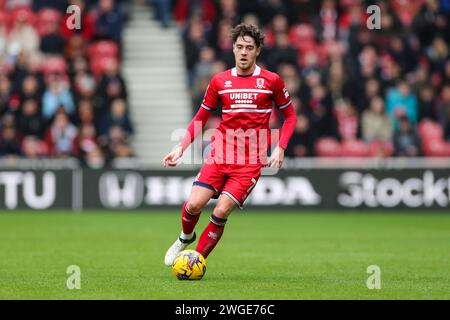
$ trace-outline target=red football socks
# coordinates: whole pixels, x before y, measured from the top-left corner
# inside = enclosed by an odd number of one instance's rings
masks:
[[[202,254],[205,259],[207,258],[210,253],[218,243],[223,233],[225,224],[228,219],[222,219],[215,216],[211,215],[210,221],[209,223],[203,232],[196,247],[196,251]]]
[[[189,211],[186,207],[186,203],[184,203],[182,209],[182,229],[184,234],[190,234],[193,232],[196,225],[200,217],[200,212],[195,214]]]

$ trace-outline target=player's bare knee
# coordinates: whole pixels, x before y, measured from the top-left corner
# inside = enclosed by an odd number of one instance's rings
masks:
[[[197,214],[201,212],[201,211],[205,205],[203,202],[198,199],[194,199],[189,199],[186,204],[186,209],[193,214]]]
[[[214,210],[213,213],[216,217],[223,219],[227,219],[230,214],[231,214],[232,208],[230,208],[224,205],[217,205]]]

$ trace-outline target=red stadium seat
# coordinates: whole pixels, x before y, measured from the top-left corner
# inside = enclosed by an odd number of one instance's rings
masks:
[[[317,156],[322,157],[337,157],[341,156],[341,147],[340,143],[336,140],[332,138],[321,138],[316,142],[315,147],[315,152]]]
[[[61,13],[58,11],[53,9],[47,8],[40,10],[37,15],[37,30],[39,34],[41,36],[46,34],[47,30],[49,24],[55,22],[59,25],[61,21],[62,17]]]
[[[443,130],[441,126],[437,123],[430,120],[422,120],[418,125],[418,131],[419,135],[423,142],[425,142],[428,140],[433,139],[442,140],[443,138]]]
[[[333,40],[329,40],[322,43],[319,48],[321,60],[325,60],[329,58],[332,53],[344,54],[345,49],[344,48],[341,43],[338,42]]]
[[[98,57],[93,57],[91,60],[91,71],[95,78],[99,79],[102,75],[107,70],[110,63],[117,63],[117,59],[116,59],[112,57],[106,57],[96,56]]]
[[[304,52],[300,51],[298,52],[297,61],[300,66],[305,67],[318,64],[321,62],[320,59],[316,45],[310,49]],[[316,62],[312,63],[311,64],[311,60]]]
[[[393,144],[389,141],[373,141],[368,144],[368,155],[371,157],[384,157],[382,158],[391,157],[394,153],[394,148]]]
[[[368,157],[369,155],[369,147],[363,141],[359,140],[348,140],[341,143],[341,155],[347,157]]]
[[[450,143],[446,142],[445,141],[436,139],[437,140],[430,140],[422,143],[422,149],[425,156],[434,157],[449,157],[450,155]]]
[[[13,24],[18,19],[24,19],[30,24],[34,26],[36,21],[36,17],[32,10],[28,7],[26,6],[21,6],[12,10],[11,15],[11,21],[9,21]]]
[[[88,51],[91,58],[101,57],[118,58],[119,50],[117,44],[115,43],[116,42],[103,40],[104,41],[99,41],[95,43],[90,46]]]
[[[290,30],[289,31],[289,37],[291,42],[294,43],[298,43],[304,41],[310,41],[315,39],[315,31],[312,25],[308,24],[299,24],[292,26]]]
[[[8,28],[10,24],[10,15],[5,11],[0,10],[0,25],[6,25]]]
[[[47,57],[44,61],[42,65],[42,72],[46,75],[53,73],[67,74],[67,65],[65,60],[61,57]]]

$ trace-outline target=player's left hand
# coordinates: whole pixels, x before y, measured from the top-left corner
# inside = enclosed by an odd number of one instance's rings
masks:
[[[267,164],[267,167],[274,168],[281,168],[284,158],[284,149],[278,146],[277,146],[272,153],[272,154]]]

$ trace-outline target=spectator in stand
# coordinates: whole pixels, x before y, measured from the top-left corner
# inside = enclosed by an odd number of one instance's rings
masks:
[[[350,101],[345,99],[337,99],[334,104],[334,112],[336,117],[337,123],[337,131],[339,136],[343,141],[350,140],[357,140],[359,133],[359,119],[358,114],[356,108],[352,105]]]
[[[288,20],[292,20],[292,16],[294,13],[292,10],[292,2],[288,1],[278,0],[268,0],[266,1],[262,1],[258,9],[258,15],[260,18],[263,25],[270,23],[276,15],[282,15],[288,17]]]
[[[331,63],[328,69],[328,74],[326,78],[328,87],[330,90],[330,94],[333,100],[346,98],[347,97],[351,97],[352,93],[349,84],[348,76],[345,73],[344,66],[342,61],[336,61]]]
[[[16,129],[12,126],[6,126],[1,129],[0,150],[0,157],[8,157],[13,158],[17,157],[21,155],[21,150],[17,135]]]
[[[356,101],[359,111],[361,112],[365,110],[369,107],[372,100],[374,98],[382,95],[382,90],[381,86],[380,81],[374,78],[370,78],[364,83],[363,90],[364,94],[359,94],[359,92],[356,92],[355,95],[356,96],[354,100]]]
[[[442,90],[440,100],[438,103],[437,108],[439,119],[439,121],[443,128],[444,132],[444,136],[447,141],[449,141],[450,139],[450,83],[446,85],[445,85]]]
[[[43,158],[48,156],[48,150],[46,145],[44,141],[40,140],[37,136],[29,135],[23,138],[21,148],[23,156],[24,156],[29,159],[36,159]]]
[[[38,34],[29,21],[30,17],[27,11],[20,11],[17,15],[12,28],[9,35],[8,51],[10,55],[15,56],[22,51],[27,54],[31,54],[37,52],[39,45],[39,38]]]
[[[37,101],[39,101],[41,96],[42,96],[41,88],[41,84],[39,82],[38,78],[34,75],[31,74],[26,76],[22,82],[20,97],[21,101],[23,101],[29,99],[33,99]]]
[[[264,42],[265,50],[262,50],[259,59],[263,58],[263,60],[266,60],[266,56],[267,52],[266,51],[271,49],[275,44],[275,38],[277,34],[289,34],[289,23],[287,17],[280,14],[275,15],[272,20],[264,29],[264,36],[265,34]],[[252,24],[258,26],[260,26],[259,16],[252,17],[252,15],[248,14],[243,18],[248,20],[246,21],[244,20],[245,23]]]
[[[4,61],[6,53],[7,46],[7,42],[8,28],[6,20],[7,18],[7,14],[0,11],[0,61]]]
[[[333,117],[330,98],[325,88],[322,84],[317,86],[313,87],[307,111],[308,112],[314,139],[324,136],[328,136],[338,138],[338,134],[336,128],[335,118]]]
[[[217,10],[218,15],[217,15],[216,19],[219,21],[229,21],[233,26],[239,23],[243,19],[240,15],[238,4],[238,0],[219,0],[218,3],[219,10]]]
[[[358,78],[361,83],[365,80],[371,78],[379,78],[378,74],[380,70],[379,69],[379,59],[376,48],[371,45],[367,45],[363,47],[358,56]]]
[[[290,44],[288,36],[286,33],[277,33],[275,36],[275,43],[273,47],[269,51],[267,55],[267,59],[268,65],[269,70],[275,71],[278,65],[285,63],[293,65],[296,65],[297,61],[297,55],[296,51]]]
[[[77,111],[77,122],[80,127],[84,125],[91,124],[96,125],[96,121],[95,117],[93,104],[91,100],[89,99],[83,99],[79,101]]]
[[[420,145],[419,138],[415,130],[411,125],[408,118],[405,114],[399,116],[399,127],[395,131],[393,139],[395,151],[396,156],[407,157],[412,157],[419,156],[420,150]]]
[[[112,126],[117,126],[121,128],[125,132],[128,137],[133,134],[133,128],[127,112],[127,107],[125,101],[122,99],[115,99],[112,103],[110,112],[105,114],[99,123],[100,123],[99,128],[99,134],[103,135],[107,134]]]
[[[45,120],[50,120],[57,110],[62,107],[67,113],[71,115],[75,112],[75,108],[74,101],[67,82],[61,75],[56,74],[52,74],[49,78],[48,84],[48,88],[43,95],[42,100],[42,115]]]
[[[218,50],[220,59],[226,62],[227,66],[230,67],[234,64],[234,57],[232,53],[232,47],[233,45],[230,36],[231,29],[234,27],[232,20],[228,19],[224,19],[219,21],[217,28],[217,37],[215,45],[217,50]]]
[[[435,92],[433,86],[429,85],[422,86],[419,90],[419,102],[418,100],[419,108],[419,120],[427,119],[432,120],[437,120],[436,111],[436,105]]]
[[[96,140],[96,132],[95,127],[91,124],[83,124],[80,128],[80,133],[78,137],[78,147],[80,154],[81,157],[83,157],[88,153],[98,148],[98,146]]]
[[[184,26],[191,17],[195,15],[199,15],[202,22],[211,24],[215,21],[216,11],[214,0],[177,0],[174,7],[174,17],[176,22],[181,25]]]
[[[57,21],[53,21],[48,25],[48,29],[45,34],[41,39],[40,48],[41,51],[46,54],[50,54],[63,55],[65,50],[66,41],[64,37],[59,34],[59,26]]]
[[[392,56],[394,60],[398,62],[401,68],[402,72],[406,73],[413,71],[413,70],[417,64],[417,58],[415,54],[407,43],[405,38],[404,40],[401,35],[393,35],[389,43],[389,49],[388,51],[391,57]]]
[[[121,43],[121,36],[123,25],[123,15],[115,4],[114,0],[99,0],[98,7],[96,11],[96,19],[95,30],[94,34],[96,39],[103,40],[110,40],[114,41],[119,44]]]
[[[390,118],[393,123],[394,128],[398,128],[399,124],[398,120],[400,115],[406,114],[408,118],[410,126],[414,128],[417,124],[419,112],[418,107],[418,102],[415,94],[411,92],[409,84],[405,81],[401,80],[396,87],[391,89],[387,92],[386,101],[386,112]]]
[[[286,150],[286,157],[306,157],[312,155],[313,145],[313,138],[311,133],[309,120],[307,116],[303,114],[299,114],[296,128],[288,146]]]
[[[170,27],[171,13],[171,1],[165,0],[153,0],[155,7],[155,18],[160,21],[162,28],[166,28]]]
[[[193,71],[194,72],[195,65],[198,60],[200,51],[202,47],[208,46],[208,42],[206,38],[206,32],[205,27],[201,20],[200,20],[195,15],[190,21],[187,27],[184,32],[183,37],[185,56],[189,79],[189,82],[191,85],[194,77]]]
[[[85,153],[83,157],[81,159],[83,165],[93,169],[99,169],[103,168],[108,164],[106,159],[105,158],[102,150],[97,146],[91,150]]]
[[[114,125],[110,127],[109,132],[105,135],[99,137],[99,144],[103,149],[106,156],[107,161],[115,158],[116,154],[116,147],[128,143],[127,136],[123,129],[119,126]]]
[[[373,97],[370,103],[370,108],[364,111],[362,115],[362,137],[366,142],[377,141],[390,141],[392,134],[392,129],[391,122],[389,118],[384,112],[384,102],[382,98],[378,96]]]
[[[445,65],[446,61],[449,56],[449,50],[448,46],[445,41],[441,36],[435,36],[431,45],[431,46],[427,48],[426,53],[431,63],[431,68],[433,72],[440,72],[445,69]]]
[[[63,109],[59,109],[55,115],[51,124],[46,133],[45,138],[46,143],[50,154],[54,157],[61,158],[73,156],[76,156],[78,152],[76,141],[77,140],[78,130],[72,123],[70,123],[68,115],[64,111]]]
[[[213,63],[214,63],[216,58],[214,49],[212,47],[206,46],[200,49],[199,57],[199,60],[195,66],[195,70],[194,72],[195,78],[201,78],[206,76],[211,77],[212,75],[211,71]]]
[[[446,60],[445,67],[445,68],[443,72],[443,83],[450,83],[450,58]]]
[[[295,64],[280,64],[277,70],[277,72],[283,80],[285,84],[286,88],[291,96],[294,97],[300,95],[300,91],[302,86],[302,82]]]
[[[11,112],[9,112],[5,114],[1,120],[0,127],[0,128],[13,127],[15,128],[16,126],[16,115]]]
[[[0,74],[0,116],[1,116],[5,113],[10,110],[10,106],[12,91],[11,81],[5,76]]]
[[[69,5],[68,1],[64,0],[33,0],[32,3],[32,7],[34,12],[38,12],[40,10],[48,8],[54,9],[61,12],[65,12],[67,8]]]
[[[96,115],[100,116],[104,113],[110,111],[110,107],[113,100],[118,98],[126,100],[127,98],[127,89],[126,84],[122,76],[120,75],[118,62],[110,61],[110,63],[107,67],[105,73],[101,79],[97,89],[96,100],[98,101],[96,104]]]
[[[114,158],[129,158],[134,156],[132,151],[128,144],[123,142],[114,146],[113,150],[113,154]]]
[[[443,21],[437,18],[440,16],[439,9],[439,0],[426,0],[423,4],[419,12],[416,16],[413,22],[413,28],[414,32],[419,36],[420,41],[424,46],[428,46],[431,42],[434,36],[442,28],[438,25]]]
[[[20,92],[26,77],[31,76],[35,77],[38,87],[36,94],[41,96],[45,88],[45,84],[41,70],[44,58],[40,53],[26,55],[22,53],[18,55],[14,68],[11,72],[10,76],[13,83],[13,87],[15,92]]]
[[[87,45],[86,41],[82,36],[81,34],[74,34],[67,40],[67,44],[65,48],[65,56],[71,61],[73,65],[77,63],[81,64],[80,60],[84,60],[87,66],[87,61],[85,57],[87,56]],[[86,70],[87,72],[87,67],[86,68],[85,72]]]
[[[75,99],[76,100],[78,101],[82,99],[92,99],[94,96],[96,92],[96,85],[95,80],[91,75],[87,73],[79,72],[74,76],[73,83],[73,88]]]
[[[335,39],[337,35],[337,30],[338,14],[336,6],[336,2],[333,0],[324,0],[321,9],[319,13],[321,30],[321,38],[325,40]]]
[[[42,137],[44,131],[45,125],[39,111],[38,102],[33,99],[28,99],[23,102],[19,118],[18,119],[18,128],[23,135],[33,135],[38,137]]]

